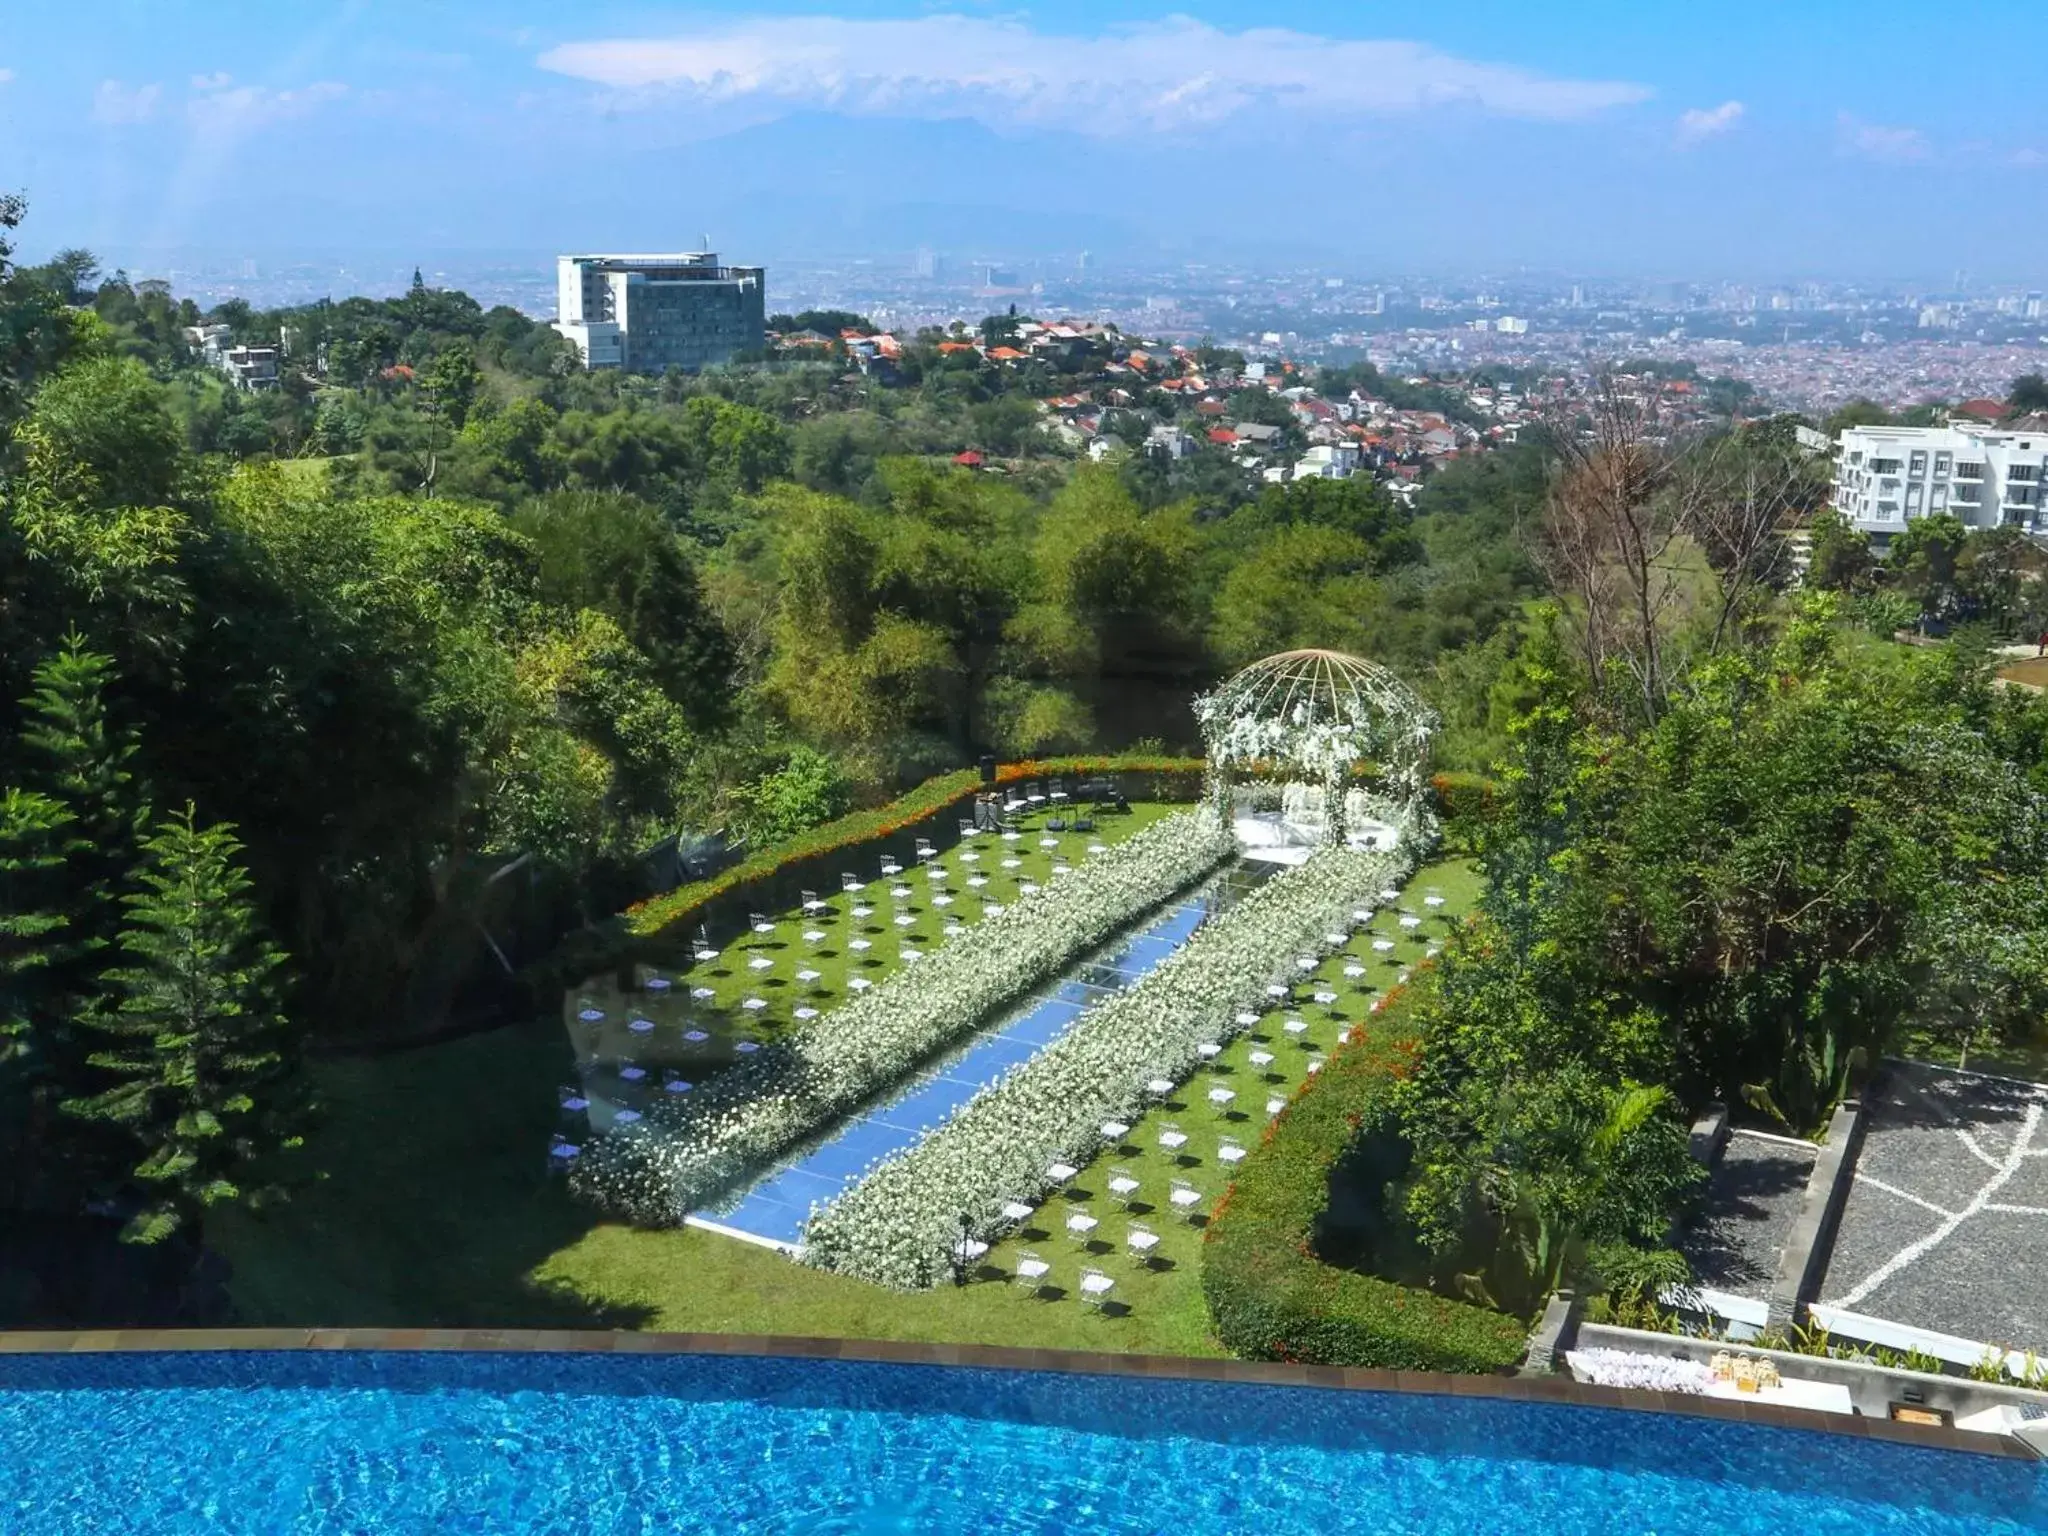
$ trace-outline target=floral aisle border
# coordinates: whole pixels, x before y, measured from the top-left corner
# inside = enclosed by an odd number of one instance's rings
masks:
[[[577,1193],[636,1223],[667,1226],[716,1198],[803,1139],[898,1082],[937,1051],[1212,871],[1237,850],[1234,835],[1204,808],[1171,815],[988,917],[926,958],[781,1042],[745,1058],[682,1098],[657,1103],[642,1121],[601,1138],[582,1155],[572,1177]]]
[[[1184,947],[1131,987],[1094,1007],[1045,1049],[976,1095],[911,1148],[882,1163],[852,1189],[813,1213],[804,1237],[807,1263],[901,1289],[925,1288],[950,1274],[950,1257],[966,1232],[988,1237],[1007,1224],[1000,1208],[1010,1201],[1036,1202],[1053,1184],[1047,1169],[1056,1162],[1082,1163],[1099,1148],[1103,1122],[1134,1117],[1152,1079],[1184,1080],[1195,1068],[1203,1044],[1235,1035],[1239,1012],[1264,1010],[1267,985],[1293,970],[1298,955],[1330,951],[1329,933],[1354,925],[1353,911],[1376,904],[1380,889],[1406,881],[1416,861],[1409,851],[1367,854],[1331,847],[1270,881],[1203,928]]]

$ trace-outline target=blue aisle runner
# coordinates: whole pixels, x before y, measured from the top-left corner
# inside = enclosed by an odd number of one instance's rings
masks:
[[[727,1205],[689,1217],[688,1222],[776,1246],[796,1247],[813,1204],[836,1196],[876,1160],[911,1146],[989,1082],[1027,1059],[1065,1031],[1087,1006],[1135,982],[1187,942],[1209,912],[1239,893],[1262,872],[1230,870],[1188,898],[1164,909],[1145,928],[1081,962],[1063,979],[977,1031],[937,1063],[861,1113],[842,1122],[825,1139],[766,1171]]]

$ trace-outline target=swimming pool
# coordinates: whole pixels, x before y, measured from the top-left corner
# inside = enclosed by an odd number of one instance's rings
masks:
[[[437,1532],[1158,1533],[1199,1536],[1304,1532],[1716,1534],[2048,1531],[2048,1474],[2035,1464],[1809,1432],[1605,1409],[1481,1399],[770,1357],[291,1352],[0,1356],[0,1531],[25,1536]]]

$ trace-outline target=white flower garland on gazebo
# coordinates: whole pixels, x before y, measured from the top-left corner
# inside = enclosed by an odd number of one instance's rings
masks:
[[[1296,650],[1252,663],[1212,692],[1196,698],[1193,707],[1206,744],[1210,796],[1220,817],[1231,820],[1233,792],[1240,778],[1248,773],[1320,789],[1325,842],[1343,843],[1350,825],[1371,816],[1399,829],[1403,837],[1426,836],[1435,829],[1423,776],[1437,715],[1407,684],[1386,668],[1362,658],[1325,650]],[[1348,786],[1360,764],[1376,767],[1378,784],[1372,791]]]

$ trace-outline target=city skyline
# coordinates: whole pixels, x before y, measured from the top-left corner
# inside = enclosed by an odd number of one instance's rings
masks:
[[[953,263],[1090,251],[1098,269],[1189,259],[1269,271],[1308,261],[1355,273],[1545,270],[1588,277],[1935,282],[1962,266],[1986,282],[2042,286],[2048,127],[2022,83],[1990,73],[1967,92],[1921,90],[1928,18],[1902,6],[1735,7],[1696,19],[1595,3],[1541,18],[1492,2],[1425,19],[1379,6],[1268,6],[1255,30],[1219,4],[1142,7],[1107,27],[1070,3],[996,16],[971,5],[940,13],[857,0],[825,8],[758,4],[736,14],[635,6],[584,9],[569,23],[533,4],[411,11],[369,0],[315,21],[181,4],[125,8],[125,21],[84,40],[53,18],[22,18],[0,44],[0,132],[17,150],[3,179],[30,199],[25,254],[84,244],[114,263],[159,264],[173,251],[275,262],[321,254],[444,262],[463,253],[687,247],[701,238],[764,261],[945,251]],[[1965,41],[1995,36],[1989,6],[1948,9],[1942,31]]]

